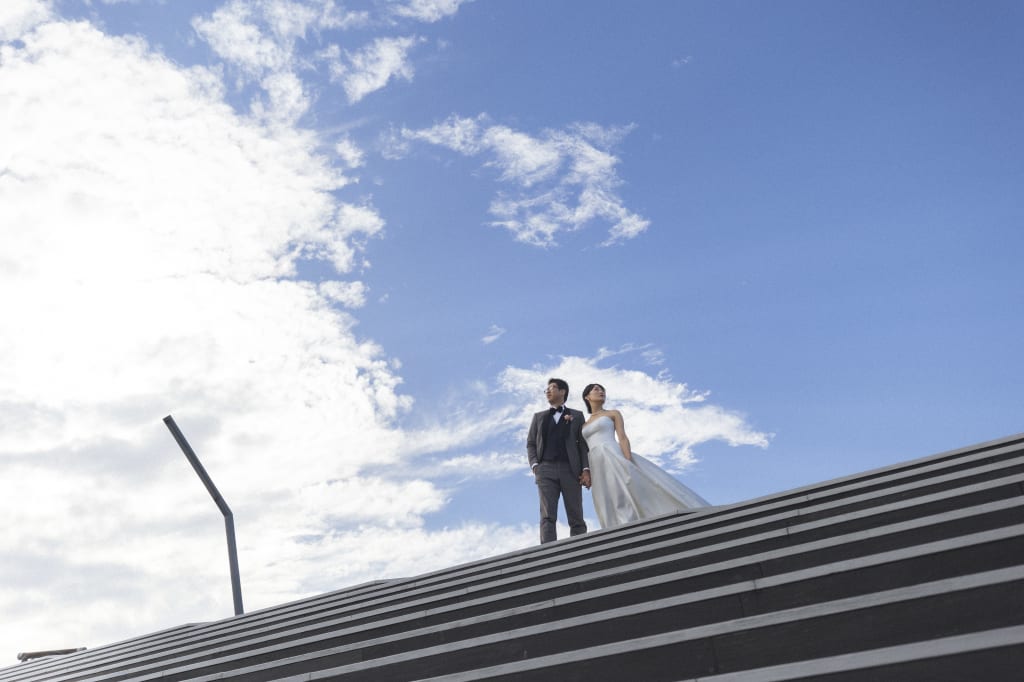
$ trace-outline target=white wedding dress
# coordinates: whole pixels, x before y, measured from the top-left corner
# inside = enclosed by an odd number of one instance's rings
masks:
[[[591,490],[593,503],[602,528],[610,528],[640,519],[666,514],[684,509],[708,506],[708,502],[652,462],[634,453],[631,461],[625,459],[615,436],[614,422],[610,417],[600,416],[583,426],[582,433],[588,444],[592,486]]]

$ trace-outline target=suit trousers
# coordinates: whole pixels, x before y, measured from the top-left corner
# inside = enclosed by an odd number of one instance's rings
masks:
[[[540,503],[540,543],[544,543],[557,540],[556,526],[559,496],[562,496],[571,536],[587,533],[587,528],[583,515],[582,486],[566,460],[559,460],[550,462],[542,462],[537,466],[535,474]]]

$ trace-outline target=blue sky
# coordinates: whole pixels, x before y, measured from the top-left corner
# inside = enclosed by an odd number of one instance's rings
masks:
[[[207,2],[7,0],[0,9],[0,288],[6,314],[0,322],[0,508],[6,521],[0,570],[0,664],[24,650],[101,644],[186,622],[231,615],[222,523],[160,420],[172,413],[236,513],[244,599],[249,610],[378,578],[405,576],[531,545],[536,541],[536,493],[526,465],[524,434],[548,376],[567,378],[576,408],[583,384],[600,380],[624,415],[633,444],[716,505],[739,501],[1020,432],[1021,310],[1024,4],[928,2],[573,2],[249,0]]]

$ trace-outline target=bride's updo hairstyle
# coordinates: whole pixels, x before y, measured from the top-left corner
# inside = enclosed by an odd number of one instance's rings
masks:
[[[587,397],[592,390],[596,387],[600,387],[602,390],[607,391],[601,384],[593,383],[587,385],[583,391],[582,396],[583,400],[586,405],[588,413],[593,413],[592,407],[590,403],[587,399]]]

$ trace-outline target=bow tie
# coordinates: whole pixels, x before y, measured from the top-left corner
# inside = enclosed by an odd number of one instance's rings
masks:
[[[549,408],[550,415],[551,414],[559,413],[563,412],[564,406],[559,406],[557,407],[558,408],[554,407]]]

